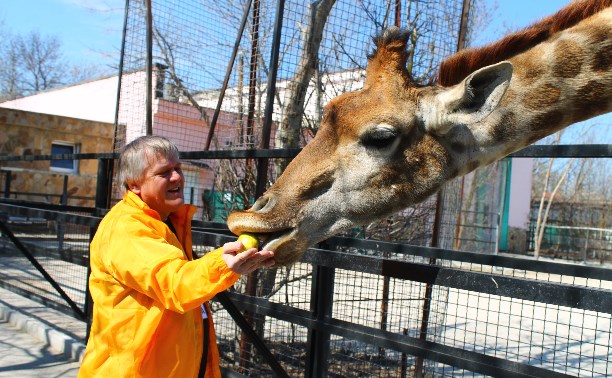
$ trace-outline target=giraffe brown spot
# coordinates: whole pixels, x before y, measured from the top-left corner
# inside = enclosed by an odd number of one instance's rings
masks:
[[[603,26],[589,25],[589,29],[585,28],[584,33],[587,38],[587,45],[592,46],[592,50],[596,50],[592,57],[591,65],[591,69],[596,72],[609,71],[612,65],[612,33],[607,25]]]
[[[449,174],[449,178],[454,178],[458,176],[459,176],[459,169],[457,168],[455,168],[451,170]]]
[[[421,177],[430,177],[440,175],[443,171],[443,167],[447,166],[450,157],[447,150],[442,147],[438,141],[426,135],[419,144],[413,151],[413,155],[419,163],[417,170],[417,175]]]
[[[562,127],[557,126],[563,121],[564,115],[560,110],[553,110],[547,112],[541,113],[535,116],[532,120],[530,128],[531,132],[527,139],[529,144],[533,143],[553,133]]]
[[[566,40],[561,40],[554,46],[554,55],[556,58],[553,64],[552,70],[552,74],[554,77],[569,78],[575,77],[580,73],[584,60],[584,50],[577,42]]]
[[[603,49],[598,52],[594,55],[591,67],[593,71],[598,72],[606,72],[612,69],[612,46],[608,49]]]
[[[585,34],[587,36],[589,43],[596,44],[600,44],[609,41],[612,37],[609,27],[607,25],[599,27],[591,24],[588,30],[581,30],[580,32]]]
[[[474,171],[476,169],[480,166],[480,163],[477,161],[471,161],[468,165],[468,172]]]
[[[452,142],[450,146],[453,151],[458,153],[461,154],[465,152],[466,148],[464,143],[458,142]]]
[[[549,107],[557,102],[560,96],[560,90],[555,86],[551,84],[544,84],[546,85],[539,86],[535,88],[526,95],[523,99],[523,105],[527,108],[531,110],[541,110],[545,109]]]
[[[575,114],[577,115],[574,122],[576,122],[584,120],[606,112],[608,105],[608,97],[604,95],[608,89],[604,83],[592,80],[585,85],[577,90],[576,95],[579,102],[575,104],[576,108]]]
[[[528,54],[519,66],[521,71],[518,72],[518,74],[526,79],[531,80],[535,79],[544,75],[544,66],[538,56],[534,54]]]
[[[511,140],[515,137],[517,131],[516,118],[515,114],[510,111],[502,114],[500,121],[495,124],[491,132],[492,138],[497,142],[501,142]]]

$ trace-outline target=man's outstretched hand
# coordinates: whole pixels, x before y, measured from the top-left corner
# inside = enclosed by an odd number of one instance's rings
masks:
[[[274,266],[275,262],[273,258],[275,254],[271,251],[258,251],[257,248],[252,248],[241,252],[244,247],[240,241],[235,241],[224,244],[222,258],[231,270],[241,275],[248,274],[261,267],[270,267]]]

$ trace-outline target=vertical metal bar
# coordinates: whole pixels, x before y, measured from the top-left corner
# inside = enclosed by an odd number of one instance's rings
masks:
[[[58,247],[58,251],[63,255],[64,244],[65,226],[65,222],[62,220],[57,220],[57,229]],[[67,206],[68,196],[68,175],[63,175],[63,185],[62,194],[60,200],[60,205]]]
[[[431,243],[432,247],[439,247],[440,243],[440,234],[445,186],[441,186],[443,187],[438,191],[436,199],[436,209]],[[422,318],[419,338],[426,341],[430,313],[431,309],[431,304],[433,289],[433,285],[429,283],[426,285],[425,296],[423,303]],[[470,4],[470,0],[464,0],[463,2],[457,46],[457,51],[463,49],[465,44],[465,39],[467,32],[467,27]],[[424,359],[418,356],[415,361],[415,377],[419,378],[423,376],[423,369]],[[436,258],[430,258],[429,264],[436,264]]]
[[[471,0],[463,0],[462,12],[460,25],[458,38],[457,45],[457,51],[461,50],[465,48],[467,31],[468,31],[468,24],[469,18],[470,4]]]
[[[284,0],[279,0],[277,6],[270,63],[270,73],[268,77],[268,82],[266,104],[264,115],[264,123],[262,132],[260,149],[269,149],[269,141],[271,130],[273,108],[275,91],[275,85],[278,68],[278,62],[280,46],[280,39],[282,32],[282,23],[284,12]],[[266,189],[268,159],[257,159],[257,173],[255,197],[261,196]],[[254,271],[247,279],[246,291],[248,295],[255,295],[256,288],[258,283],[258,272]],[[247,121],[247,133],[249,136],[253,132],[252,121],[253,118],[251,106],[254,105],[250,90],[249,95],[249,113]],[[257,64],[253,60],[254,56],[252,54],[251,61],[251,89],[253,85],[254,64]],[[259,14],[259,1],[256,0],[254,8],[254,17],[257,9],[257,18]],[[241,353],[246,352],[243,348],[245,339],[244,334],[241,340]],[[245,317],[252,318],[252,315],[245,313]],[[253,21],[255,28],[255,23],[258,23],[258,19]]]
[[[4,198],[10,198],[10,191],[12,175],[11,171],[5,171],[6,176],[5,180],[4,193]]]
[[[117,136],[119,125],[119,121],[120,101],[121,97],[122,77],[124,65],[125,50],[126,46],[127,26],[129,11],[129,4],[130,0],[125,0],[125,7],[123,29],[118,71],[118,80],[116,102],[114,122],[113,131],[114,138],[113,143],[113,151],[118,150],[117,145]]]
[[[95,207],[99,215],[100,210],[107,209],[109,208],[111,200],[112,181],[113,175],[114,159],[98,159],[98,165],[97,180],[95,198]]]
[[[251,39],[252,39],[251,48],[250,68],[249,79],[248,108],[247,113],[246,142],[251,141],[254,127],[255,103],[258,65],[259,45],[259,25],[260,19],[259,15],[260,5],[260,0],[254,0],[253,9]],[[240,342],[239,362],[241,370],[248,368],[248,356],[250,353],[250,347],[246,333],[242,331]],[[245,289],[245,293],[251,296],[255,296],[257,287],[258,280],[257,276],[258,272],[255,271],[248,275]],[[253,314],[245,310],[244,317],[249,324],[253,324]],[[250,161],[248,158],[246,162],[249,167]]]
[[[96,216],[100,216],[102,210],[109,208],[111,202],[112,182],[114,163],[114,159],[98,159],[98,165],[95,200]],[[87,268],[86,296],[85,299],[85,312],[88,323],[87,332],[87,339],[89,336],[90,328],[92,319],[91,318],[93,311],[93,301],[89,289],[89,277],[92,270],[88,261]],[[90,244],[94,236],[97,228],[92,226],[90,229]],[[88,260],[89,260],[90,257],[88,253]]]
[[[67,191],[68,192],[67,188],[68,184],[68,175],[64,175],[63,178],[63,186],[62,193],[60,201],[61,206],[62,205],[67,205],[68,195]]]
[[[246,143],[252,141],[254,127],[255,101],[258,72],[259,40],[259,28],[260,18],[259,14],[260,6],[260,0],[255,0],[253,7],[251,38],[252,39],[251,48],[249,84],[246,136]],[[248,367],[248,356],[250,353],[250,346],[248,343],[248,338],[246,333],[242,331],[240,342],[239,362],[241,371]],[[255,296],[258,282],[258,272],[255,271],[248,275],[245,290],[246,295]],[[253,324],[253,314],[245,310],[244,317],[249,324]],[[251,161],[247,158],[246,164],[250,167]]]
[[[146,39],[146,122],[146,135],[153,135],[152,124],[152,100],[153,80],[152,76],[153,72],[152,65],[152,13],[151,0],[146,0],[146,26],[147,30]]]
[[[246,133],[246,143],[252,141],[253,135],[255,110],[257,79],[258,75],[259,37],[259,25],[260,19],[259,14],[260,4],[260,0],[255,0],[253,7],[253,15],[251,35],[252,42],[251,47],[250,67],[247,118]]]
[[[206,152],[209,149],[220,112],[225,93],[227,88],[235,60],[248,18],[252,0],[249,0],[245,6],[245,8],[238,33],[227,69],[215,111],[212,118],[205,147]]]
[[[278,0],[277,6],[275,23],[270,63],[270,74],[268,78],[268,82],[266,104],[264,116],[264,124],[262,130],[260,149],[268,149],[270,145],[270,141],[272,122],[272,118],[276,88],[276,80],[279,66],[278,62],[279,58],[280,44],[282,32],[282,24],[284,12],[284,0]],[[268,158],[262,158],[257,161],[256,197],[261,196],[266,188],[268,168]]]
[[[401,1],[403,0],[395,0],[395,16],[394,25],[397,27],[401,27]]]
[[[322,378],[327,376],[330,350],[330,333],[322,326],[324,319],[332,317],[334,284],[335,272],[334,268],[321,266],[313,266],[312,286],[311,293],[311,311],[315,321],[319,324],[313,329],[308,330],[306,358],[306,365],[305,378]]]
[[[426,340],[427,336],[429,319],[430,315],[432,294],[433,292],[433,285],[427,282],[423,302],[422,317],[419,335],[419,339]],[[441,223],[443,209],[444,191],[444,185],[438,192],[436,198],[436,209],[432,234],[431,247],[439,247]],[[423,357],[417,356],[415,359],[415,377],[419,378],[423,377],[423,369],[424,361]],[[436,258],[429,258],[429,264],[433,265],[437,262]]]

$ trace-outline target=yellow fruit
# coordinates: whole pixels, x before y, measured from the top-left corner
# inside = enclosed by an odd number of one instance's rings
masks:
[[[239,236],[237,240],[241,242],[242,242],[243,246],[244,246],[244,250],[247,250],[253,248],[258,248],[259,242],[257,237],[253,234],[248,233],[244,233]]]

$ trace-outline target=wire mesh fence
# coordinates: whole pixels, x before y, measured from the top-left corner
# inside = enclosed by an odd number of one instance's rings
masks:
[[[587,275],[559,265],[496,256],[500,235],[500,203],[504,197],[506,168],[503,162],[446,185],[441,194],[389,218],[343,235],[367,240],[322,248],[292,267],[265,270],[239,280],[232,292],[253,326],[290,376],[317,376],[313,366],[319,352],[327,361],[319,361],[329,377],[480,376],[522,372],[523,365],[543,370],[526,370],[533,375],[564,374],[583,376],[610,375],[610,310],[570,303],[549,293],[584,293],[601,297],[603,305],[609,305],[610,278],[602,278],[606,269],[587,270]],[[127,1],[120,93],[113,151],[139,136],[149,133],[169,137],[188,158],[184,158],[185,199],[201,209],[195,217],[202,227],[224,221],[231,210],[248,206],[257,196],[255,158],[208,159],[196,154],[209,146],[211,151],[228,151],[259,148],[266,144],[275,149],[300,148],[315,136],[324,105],[335,96],[362,88],[368,54],[373,48],[371,37],[393,23],[412,30],[410,68],[416,81],[433,80],[439,61],[457,49],[463,1],[318,1],[313,3],[262,1],[151,1],[149,26],[147,1]],[[273,376],[270,367],[220,303],[212,303],[223,368],[247,376]],[[13,228],[26,241],[52,232],[55,250],[81,256],[87,245],[72,246],[88,233],[89,228],[65,222],[62,242],[46,218],[44,231],[31,233]],[[86,263],[76,263],[76,273],[56,272],[57,276],[75,276],[78,282],[62,282],[67,288],[83,285],[75,300],[81,307],[85,284],[81,272]],[[208,239],[204,231],[194,231],[194,250],[201,253],[218,246],[222,239]],[[267,182],[276,180],[289,158],[270,158],[267,164]],[[321,285],[320,261],[334,272]],[[326,264],[325,256],[338,254],[340,265]],[[151,61],[147,56],[147,36],[151,36]],[[56,268],[44,251],[43,264]],[[35,250],[45,244],[39,240],[30,244]],[[411,274],[398,272],[388,266],[405,268]],[[316,304],[329,295],[328,307]],[[420,249],[416,246],[436,246],[442,250]],[[59,256],[60,266],[68,263],[65,256]],[[254,289],[247,283],[254,278],[258,283]],[[452,251],[479,251],[488,255]],[[375,270],[379,263],[389,271]],[[9,275],[16,269],[5,267]]]
[[[610,367],[612,282],[607,269],[452,250],[453,240],[442,238],[438,249],[364,239],[332,238],[325,249],[315,249],[302,261],[289,268],[269,269],[258,273],[259,286],[254,296],[244,295],[249,277],[244,277],[233,287],[234,298],[289,376],[304,376],[312,366],[314,346],[326,345],[323,354],[328,362],[324,370],[328,375],[341,377],[412,376],[513,376],[526,367],[535,369],[526,372],[533,376],[554,376],[560,374],[597,377],[610,375]],[[47,205],[48,210],[2,203],[0,212],[11,216],[3,221],[80,309],[84,307],[88,240],[94,220],[77,209],[59,212],[51,209],[62,205]],[[274,376],[257,348],[246,338],[222,305],[214,302],[213,310],[224,369],[247,376]],[[0,281],[4,286],[63,309],[70,307],[3,233]],[[232,239],[223,228],[211,234],[210,224],[198,222],[194,234],[194,250],[204,252]],[[457,207],[447,207],[442,218],[443,235],[454,229]],[[331,276],[320,285],[320,266],[331,268]],[[314,331],[328,334],[323,342],[316,342]],[[320,298],[328,296],[330,301],[319,304]],[[454,193],[451,187],[444,193]]]
[[[372,37],[392,24],[412,29],[410,67],[416,80],[422,82],[433,80],[438,63],[456,50],[463,5],[463,1],[321,1],[309,3],[289,1],[284,2],[253,0],[226,3],[222,1],[151,1],[151,26],[147,25],[147,2],[128,2],[122,63],[121,86],[114,145],[116,150],[136,137],[148,133],[166,136],[178,145],[181,151],[214,150],[239,149],[263,147],[280,148],[300,148],[316,134],[325,104],[338,95],[362,88],[368,54],[373,48]],[[189,160],[186,172],[186,191],[195,204],[205,209],[200,215],[203,219],[223,221],[229,210],[252,203],[257,189],[254,184],[255,168],[253,160],[221,162]],[[277,160],[269,165],[268,182],[274,181],[288,162]],[[150,28],[151,38],[150,79],[147,83],[147,32]],[[147,84],[152,94],[147,106]],[[278,49],[276,64],[272,51]]]

